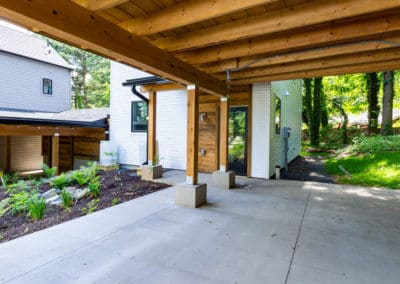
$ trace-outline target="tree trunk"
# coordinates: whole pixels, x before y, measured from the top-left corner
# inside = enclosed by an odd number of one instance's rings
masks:
[[[316,77],[318,78],[314,78],[314,84],[313,101],[312,122],[311,124],[312,134],[310,137],[311,142],[310,140],[312,146],[318,146],[319,144],[319,134],[321,119],[321,96],[322,78],[320,77]]]
[[[321,126],[324,127],[328,126],[329,122],[327,106],[326,100],[326,96],[322,90],[321,93]]]
[[[368,132],[371,136],[371,134],[376,134],[378,131],[378,119],[379,113],[378,98],[379,84],[379,80],[377,74],[378,73],[368,73],[367,76],[368,98]]]
[[[384,94],[383,92],[382,107],[382,115],[381,134],[385,136],[394,134],[393,133],[392,125],[393,121],[393,109],[394,87],[394,71],[384,71],[383,74],[383,88]]]

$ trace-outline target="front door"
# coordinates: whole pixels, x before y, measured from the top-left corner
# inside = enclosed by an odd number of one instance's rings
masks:
[[[247,176],[247,140],[248,131],[247,127],[248,115],[248,107],[230,107],[229,112],[229,136],[228,140],[229,146],[229,170],[234,171],[236,175]]]

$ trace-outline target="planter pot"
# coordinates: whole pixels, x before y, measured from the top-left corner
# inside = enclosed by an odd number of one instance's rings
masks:
[[[154,165],[150,166],[143,166],[141,169],[141,176],[142,180],[152,180],[163,177],[162,176],[163,170],[162,165]]]

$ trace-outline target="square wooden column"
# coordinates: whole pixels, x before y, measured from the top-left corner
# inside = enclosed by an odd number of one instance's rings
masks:
[[[228,147],[229,125],[229,103],[228,98],[221,98],[220,107],[220,128],[219,147],[220,145],[219,154],[219,170],[222,172],[226,172],[228,169]]]
[[[156,92],[150,89],[149,93],[148,114],[148,155],[147,160],[148,158],[148,164],[151,165],[155,164],[154,158],[157,153],[156,132]]]
[[[59,137],[59,133],[55,133],[52,137],[51,142],[51,166],[57,168],[56,173],[59,174]]]
[[[196,85],[189,85],[187,88],[187,150],[186,173],[186,183],[192,185],[196,185],[198,182],[198,141],[199,119],[199,87]]]

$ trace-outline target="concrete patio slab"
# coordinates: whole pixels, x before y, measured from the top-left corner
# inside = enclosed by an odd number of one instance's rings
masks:
[[[238,187],[230,191],[223,191],[212,188],[211,175],[200,175],[200,181],[209,183],[207,204],[197,209],[181,207],[174,204],[174,188],[169,188],[95,213],[0,245],[0,283],[215,283],[398,283],[400,276],[400,192],[378,189],[345,186],[319,183],[237,178]],[[161,181],[174,184],[184,181],[185,172],[167,171]]]

